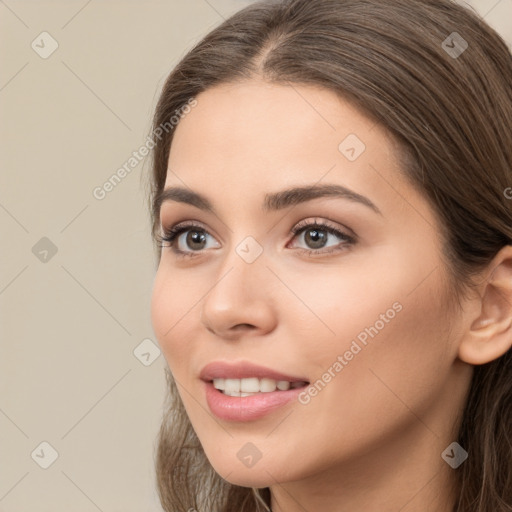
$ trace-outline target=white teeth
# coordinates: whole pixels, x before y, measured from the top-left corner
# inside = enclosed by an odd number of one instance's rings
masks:
[[[224,384],[224,391],[227,393],[237,392],[237,393],[241,391],[241,380],[239,379],[225,379]]]
[[[215,379],[213,380],[213,384],[215,388],[220,390],[224,390],[225,384],[225,379],[221,378],[217,379]]]
[[[272,379],[266,378],[262,378],[259,383],[260,388],[259,388],[261,392],[272,392],[276,390],[276,381]]]
[[[286,381],[278,381],[277,384],[277,388],[280,390],[288,390],[290,387],[290,382]]]
[[[260,390],[260,382],[258,378],[246,378],[240,380],[240,391],[244,392],[245,393],[252,393],[259,392]]]
[[[249,396],[263,391],[263,393],[276,391],[276,389],[283,391],[304,386],[306,382],[301,382],[277,381],[273,379],[265,378],[260,379],[256,378],[228,379],[219,378],[217,379],[213,379],[213,386],[217,389],[223,391],[225,395],[234,396]]]

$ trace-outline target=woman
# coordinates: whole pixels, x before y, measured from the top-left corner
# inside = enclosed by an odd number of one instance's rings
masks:
[[[512,58],[503,40],[472,12],[447,0],[287,0],[258,2],[235,14],[193,48],[170,74],[157,105],[153,129],[159,140],[154,150],[151,189],[153,236],[160,246],[152,300],[152,324],[169,366],[169,395],[158,444],[157,469],[160,498],[165,511],[251,511],[512,512],[512,202]]]

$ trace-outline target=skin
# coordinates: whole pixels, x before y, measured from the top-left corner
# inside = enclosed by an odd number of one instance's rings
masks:
[[[455,472],[440,456],[455,437],[474,366],[497,358],[511,346],[511,248],[503,249],[483,276],[477,292],[464,303],[464,312],[449,311],[448,271],[442,261],[439,222],[425,198],[406,181],[399,169],[396,146],[385,131],[335,94],[319,87],[272,85],[260,79],[210,88],[197,97],[198,105],[179,122],[171,148],[166,186],[184,186],[208,197],[217,215],[178,201],[166,201],[161,208],[161,225],[168,228],[183,221],[197,221],[206,232],[207,246],[202,251],[180,236],[179,249],[195,254],[190,258],[178,257],[171,247],[164,247],[154,283],[151,311],[153,327],[192,424],[213,468],[230,483],[250,487],[271,487],[273,512],[314,511],[335,512],[419,512],[452,510],[456,494]],[[199,372],[210,361],[249,361],[315,382],[349,349],[353,340],[397,303],[403,308],[305,406],[295,401],[254,422],[219,421],[208,409]],[[291,187],[327,183],[342,185],[370,199],[382,213],[344,198],[322,197],[278,211],[262,211],[264,195]],[[301,221],[318,219],[358,238],[353,244],[325,232],[325,247],[312,245],[308,228],[294,236],[289,231]],[[350,134],[356,134],[367,148],[355,161],[349,161],[337,147]],[[264,252],[250,265],[234,250],[248,235],[257,240]],[[261,459],[250,469],[240,462],[236,453],[249,441],[261,451]],[[500,301],[497,289],[507,295]]]

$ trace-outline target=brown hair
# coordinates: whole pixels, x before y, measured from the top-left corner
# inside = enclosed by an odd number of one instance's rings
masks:
[[[502,38],[472,11],[448,0],[270,0],[255,3],[232,16],[203,38],[176,66],[164,85],[153,120],[154,132],[200,93],[217,84],[259,78],[276,83],[310,84],[327,88],[345,98],[387,130],[400,147],[401,172],[428,199],[439,220],[445,245],[443,255],[451,274],[453,294],[460,308],[460,298],[475,284],[474,277],[487,266],[501,248],[512,243],[512,208],[505,192],[512,184],[512,57]],[[475,367],[457,441],[470,453],[468,459],[457,469],[460,485],[455,512],[512,512],[512,350],[491,363]],[[167,512],[182,510],[251,512],[265,510],[270,503],[269,488],[259,491],[230,484],[214,472],[187,417],[172,376],[167,369],[169,393],[157,446],[157,475],[161,504]],[[172,130],[154,146],[150,198],[155,242],[159,223],[157,197],[165,185]]]

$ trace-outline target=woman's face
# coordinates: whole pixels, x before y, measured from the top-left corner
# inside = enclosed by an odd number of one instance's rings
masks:
[[[457,376],[457,338],[447,320],[448,296],[446,270],[442,262],[439,227],[429,204],[399,174],[396,148],[383,130],[329,90],[308,86],[285,86],[255,81],[213,87],[197,97],[197,106],[179,122],[170,151],[166,189],[178,187],[183,191],[168,194],[160,209],[163,230],[185,225],[185,229],[163,248],[152,296],[152,323],[190,419],[211,464],[219,474],[234,484],[257,487],[315,477],[334,468],[356,468],[362,460],[372,461],[372,471],[416,454],[438,460],[447,443],[444,435],[455,420],[464,391]],[[214,387],[218,386],[232,394],[260,391],[246,396],[230,396]],[[258,372],[244,363],[266,368]]]

